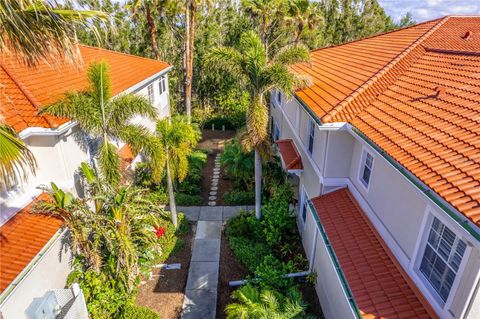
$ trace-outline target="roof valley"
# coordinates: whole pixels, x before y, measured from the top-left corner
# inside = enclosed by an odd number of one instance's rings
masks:
[[[418,39],[395,57],[395,58],[370,77],[370,78],[354,91],[337,104],[331,111],[324,115],[321,119],[322,123],[327,123],[341,121],[347,121],[359,113],[375,99],[378,93],[382,92],[384,89],[393,84],[398,77],[398,73],[403,73],[421,57],[426,50],[421,45],[424,41],[444,24],[450,18],[447,16],[442,19],[433,26]]]

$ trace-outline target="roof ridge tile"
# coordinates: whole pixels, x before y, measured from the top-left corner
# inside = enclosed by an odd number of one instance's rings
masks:
[[[402,61],[415,49],[419,47],[426,39],[443,25],[449,18],[448,15],[440,20],[419,38],[405,49],[391,61],[374,74],[365,82],[353,92],[341,101],[329,112],[322,117],[321,120],[324,123],[328,123],[334,121],[339,113],[349,105],[361,94],[371,87],[381,79],[394,67]]]

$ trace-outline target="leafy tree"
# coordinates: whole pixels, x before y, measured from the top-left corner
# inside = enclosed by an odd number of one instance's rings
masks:
[[[310,60],[308,50],[302,46],[292,46],[284,48],[269,62],[267,53],[258,35],[254,31],[244,33],[241,37],[238,49],[223,47],[213,48],[208,56],[208,62],[212,68],[216,67],[228,72],[238,81],[238,85],[249,95],[249,107],[247,113],[246,129],[241,136],[241,143],[246,152],[255,149],[255,174],[256,212],[257,218],[260,218],[262,161],[261,154],[266,155],[268,148],[266,143],[268,136],[268,110],[266,98],[271,91],[278,89],[289,95],[293,94],[294,89],[307,83],[306,78],[301,78],[290,70],[289,66],[296,63]]]
[[[79,53],[75,45],[77,39],[75,30],[77,25],[95,32],[92,28],[89,20],[94,19],[104,19],[108,17],[103,13],[98,11],[88,11],[57,9],[52,6],[50,2],[33,0],[2,0],[0,5],[0,51],[3,55],[12,53],[24,60],[27,64],[32,65],[36,64],[41,60],[54,60],[60,57],[65,57],[67,61],[73,62],[80,59]]]
[[[283,295],[273,290],[260,290],[250,285],[246,285],[233,292],[232,297],[238,302],[227,305],[226,310],[228,319],[238,318],[249,319],[265,319],[269,318],[282,319],[287,319],[314,318],[305,314],[305,311],[307,306],[303,300],[301,294],[298,290],[293,288],[289,290],[287,294]]]
[[[28,172],[35,172],[37,165],[35,158],[23,141],[12,128],[0,122],[0,188],[8,188],[19,183],[21,180],[25,180],[28,176]]]
[[[108,64],[104,61],[91,64],[87,73],[89,85],[88,89],[78,92],[70,92],[66,94],[64,99],[41,110],[40,114],[49,114],[59,117],[66,117],[78,122],[81,129],[89,135],[89,145],[100,171],[106,182],[112,185],[117,185],[121,178],[120,161],[116,146],[111,142],[120,140],[129,144],[135,153],[143,151],[150,154],[154,152],[155,146],[146,127],[129,123],[131,119],[138,115],[155,120],[157,115],[156,110],[146,98],[131,94],[123,94],[112,98]]]
[[[305,28],[307,28],[311,30],[319,26],[319,25],[323,20],[323,16],[318,8],[317,3],[314,3],[309,0],[289,0],[288,5],[288,15],[287,19],[293,23],[295,27],[295,33],[294,42],[298,44],[300,42],[301,36]]]
[[[152,171],[152,176],[155,181],[159,182],[166,170],[166,176],[169,195],[169,202],[172,215],[172,222],[176,228],[178,225],[173,183],[175,179],[182,181],[187,176],[189,164],[188,158],[189,156],[200,139],[200,130],[193,124],[189,124],[184,117],[178,116],[173,118],[168,118],[161,120],[157,123],[156,136],[158,147],[155,154],[150,157],[150,163]]]

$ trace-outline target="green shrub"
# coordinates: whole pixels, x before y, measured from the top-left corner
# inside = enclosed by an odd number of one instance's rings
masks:
[[[241,210],[239,215],[236,216],[229,219],[226,226],[226,231],[227,237],[242,237],[247,238],[252,240],[263,241],[262,236],[260,221],[255,218],[254,212],[248,212],[244,210]]]
[[[241,237],[228,237],[230,247],[235,255],[238,259],[252,274],[263,261],[265,256],[270,255],[270,248],[266,244],[245,238]]]
[[[240,144],[235,139],[232,142],[227,144],[220,158],[220,161],[226,172],[232,179],[234,183],[234,188],[238,190],[252,190],[254,183],[254,152],[245,153]]]
[[[192,183],[190,179],[188,179],[181,182],[179,183],[177,188],[179,193],[181,193],[193,195],[199,195],[201,192],[200,184],[199,186],[198,183]]]
[[[152,310],[146,307],[142,307],[133,305],[127,305],[124,309],[121,319],[135,319],[139,318],[144,319],[160,319],[160,315],[155,312]]]
[[[284,245],[289,243],[290,241],[297,240],[297,234],[296,221],[294,213],[289,206],[292,194],[292,192],[289,184],[283,184],[285,185],[278,186],[272,197],[262,208],[262,217],[261,222],[264,239],[269,246],[277,250],[281,250]]]
[[[199,206],[203,204],[203,199],[201,196],[197,195],[193,195],[182,193],[176,193],[175,196],[176,204],[182,206]]]
[[[168,193],[166,189],[162,188],[164,187],[157,186],[155,189],[145,193],[144,197],[148,200],[156,204],[163,205],[167,205],[169,201],[168,197]]]
[[[252,191],[230,191],[232,192],[228,192],[223,195],[223,200],[226,205],[251,205],[255,203],[255,193]]]
[[[216,131],[217,130],[222,130],[223,126],[225,127],[225,130],[233,130],[236,128],[235,127],[229,118],[225,117],[214,117],[209,119],[205,122],[203,127],[206,129],[211,129],[213,124]]]
[[[264,257],[262,262],[257,266],[254,272],[254,277],[255,279],[254,284],[259,286],[264,289],[273,289],[282,291],[286,290],[294,285],[294,279],[285,277],[285,275],[298,271],[292,262],[285,263],[278,259],[272,255],[269,255]]]
[[[188,231],[188,221],[183,213],[178,213],[178,227],[177,231],[171,222],[169,218],[165,218],[160,225],[162,227],[165,229],[165,235],[159,238],[161,249],[162,247],[160,256],[156,259],[155,263],[162,263],[166,261],[169,257],[172,254],[183,249],[185,246],[185,242],[181,239],[177,236]]]

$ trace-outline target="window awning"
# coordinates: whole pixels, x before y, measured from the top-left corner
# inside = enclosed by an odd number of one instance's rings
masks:
[[[275,142],[278,146],[279,152],[282,160],[282,164],[284,168],[288,171],[294,171],[303,170],[303,166],[301,157],[292,139],[282,139],[284,140],[279,140]]]

